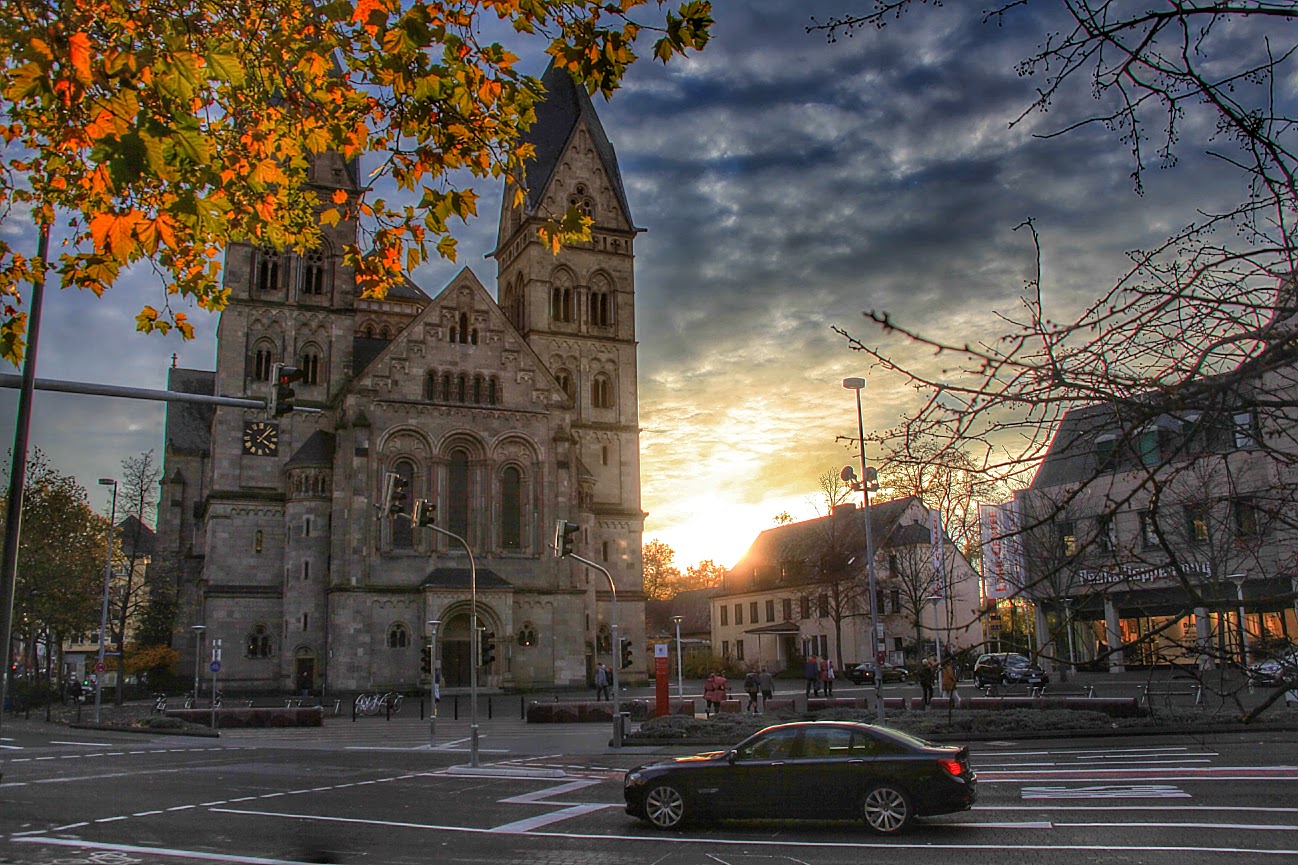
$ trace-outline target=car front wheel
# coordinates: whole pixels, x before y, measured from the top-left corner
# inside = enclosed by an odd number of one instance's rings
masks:
[[[872,830],[881,834],[890,834],[900,832],[909,824],[913,816],[913,809],[908,797],[901,789],[888,785],[880,785],[867,792],[862,804],[862,815],[867,826]]]
[[[644,809],[647,820],[657,828],[667,830],[680,828],[684,824],[686,811],[684,798],[676,788],[668,784],[660,784],[650,789],[645,798]]]

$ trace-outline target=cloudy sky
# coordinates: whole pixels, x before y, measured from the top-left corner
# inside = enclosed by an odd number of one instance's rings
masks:
[[[643,59],[600,115],[617,150],[635,221],[648,232],[638,241],[637,284],[643,503],[649,514],[645,537],[669,542],[681,567],[708,557],[729,567],[781,510],[803,519],[817,515],[817,477],[856,458],[838,438],[856,436],[855,401],[840,383],[845,376],[866,376],[866,430],[890,426],[915,403],[907,383],[868,368],[830,328],[836,325],[909,358],[916,350],[872,330],[861,317],[862,310],[887,310],[900,322],[965,341],[995,338],[998,313],[1014,314],[1035,263],[1031,238],[1014,228],[1030,216],[1041,234],[1047,298],[1058,318],[1108,285],[1125,266],[1124,251],[1153,243],[1231,190],[1228,176],[1189,151],[1175,169],[1149,174],[1143,197],[1132,192],[1129,153],[1113,135],[1090,128],[1059,138],[1040,137],[1093,106],[1085,90],[1057,99],[1050,114],[1009,127],[1033,98],[1034,79],[1018,77],[1014,63],[1040,42],[1050,23],[1024,11],[999,25],[982,23],[977,2],[921,9],[884,28],[834,41],[804,31],[811,18],[858,9],[847,0],[720,0],[713,43],[700,55],[667,66]],[[137,273],[100,300],[70,292],[47,294],[37,376],[162,389],[173,352],[183,367],[212,369],[216,320],[198,313],[199,339],[190,343],[134,333],[133,317],[144,303],[158,304],[156,283]],[[163,404],[37,392],[31,443],[89,488],[94,506],[106,506],[96,478],[118,475],[122,460],[162,445]],[[500,190],[481,186],[483,218],[460,233],[461,263],[426,267],[413,276],[429,293],[436,293],[464,263],[494,286],[494,265],[482,257],[493,245]],[[16,390],[0,391],[0,431],[11,446]]]

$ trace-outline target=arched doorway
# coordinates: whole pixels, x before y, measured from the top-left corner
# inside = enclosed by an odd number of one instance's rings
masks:
[[[443,687],[469,687],[471,683],[472,668],[477,662],[470,637],[470,617],[467,604],[448,614],[438,634]],[[480,629],[496,632],[498,645],[500,631],[495,619],[487,614],[480,603],[479,607],[478,624]],[[484,684],[495,670],[493,664],[493,668],[479,668],[479,684]],[[501,662],[497,652],[496,666]]]
[[[294,664],[294,691],[300,694],[310,693],[315,687],[316,658],[313,650],[308,647],[300,647],[295,651]]]

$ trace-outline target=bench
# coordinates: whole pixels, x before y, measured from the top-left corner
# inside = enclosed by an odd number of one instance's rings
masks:
[[[1042,685],[1015,684],[1011,685],[995,683],[990,683],[985,685],[977,686],[984,696],[989,697],[1034,697],[1039,696],[1043,693],[1046,686]]]
[[[1140,703],[1149,709],[1151,705],[1151,698],[1158,697],[1162,698],[1165,706],[1170,706],[1173,697],[1194,697],[1194,705],[1202,705],[1202,684],[1196,681],[1190,680],[1176,681],[1170,681],[1145,684],[1140,686]]]

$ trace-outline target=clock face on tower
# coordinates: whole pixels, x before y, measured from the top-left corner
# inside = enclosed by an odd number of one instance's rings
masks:
[[[276,424],[264,421],[251,421],[246,423],[243,439],[243,452],[248,455],[261,456],[276,455],[278,447],[278,428]]]

